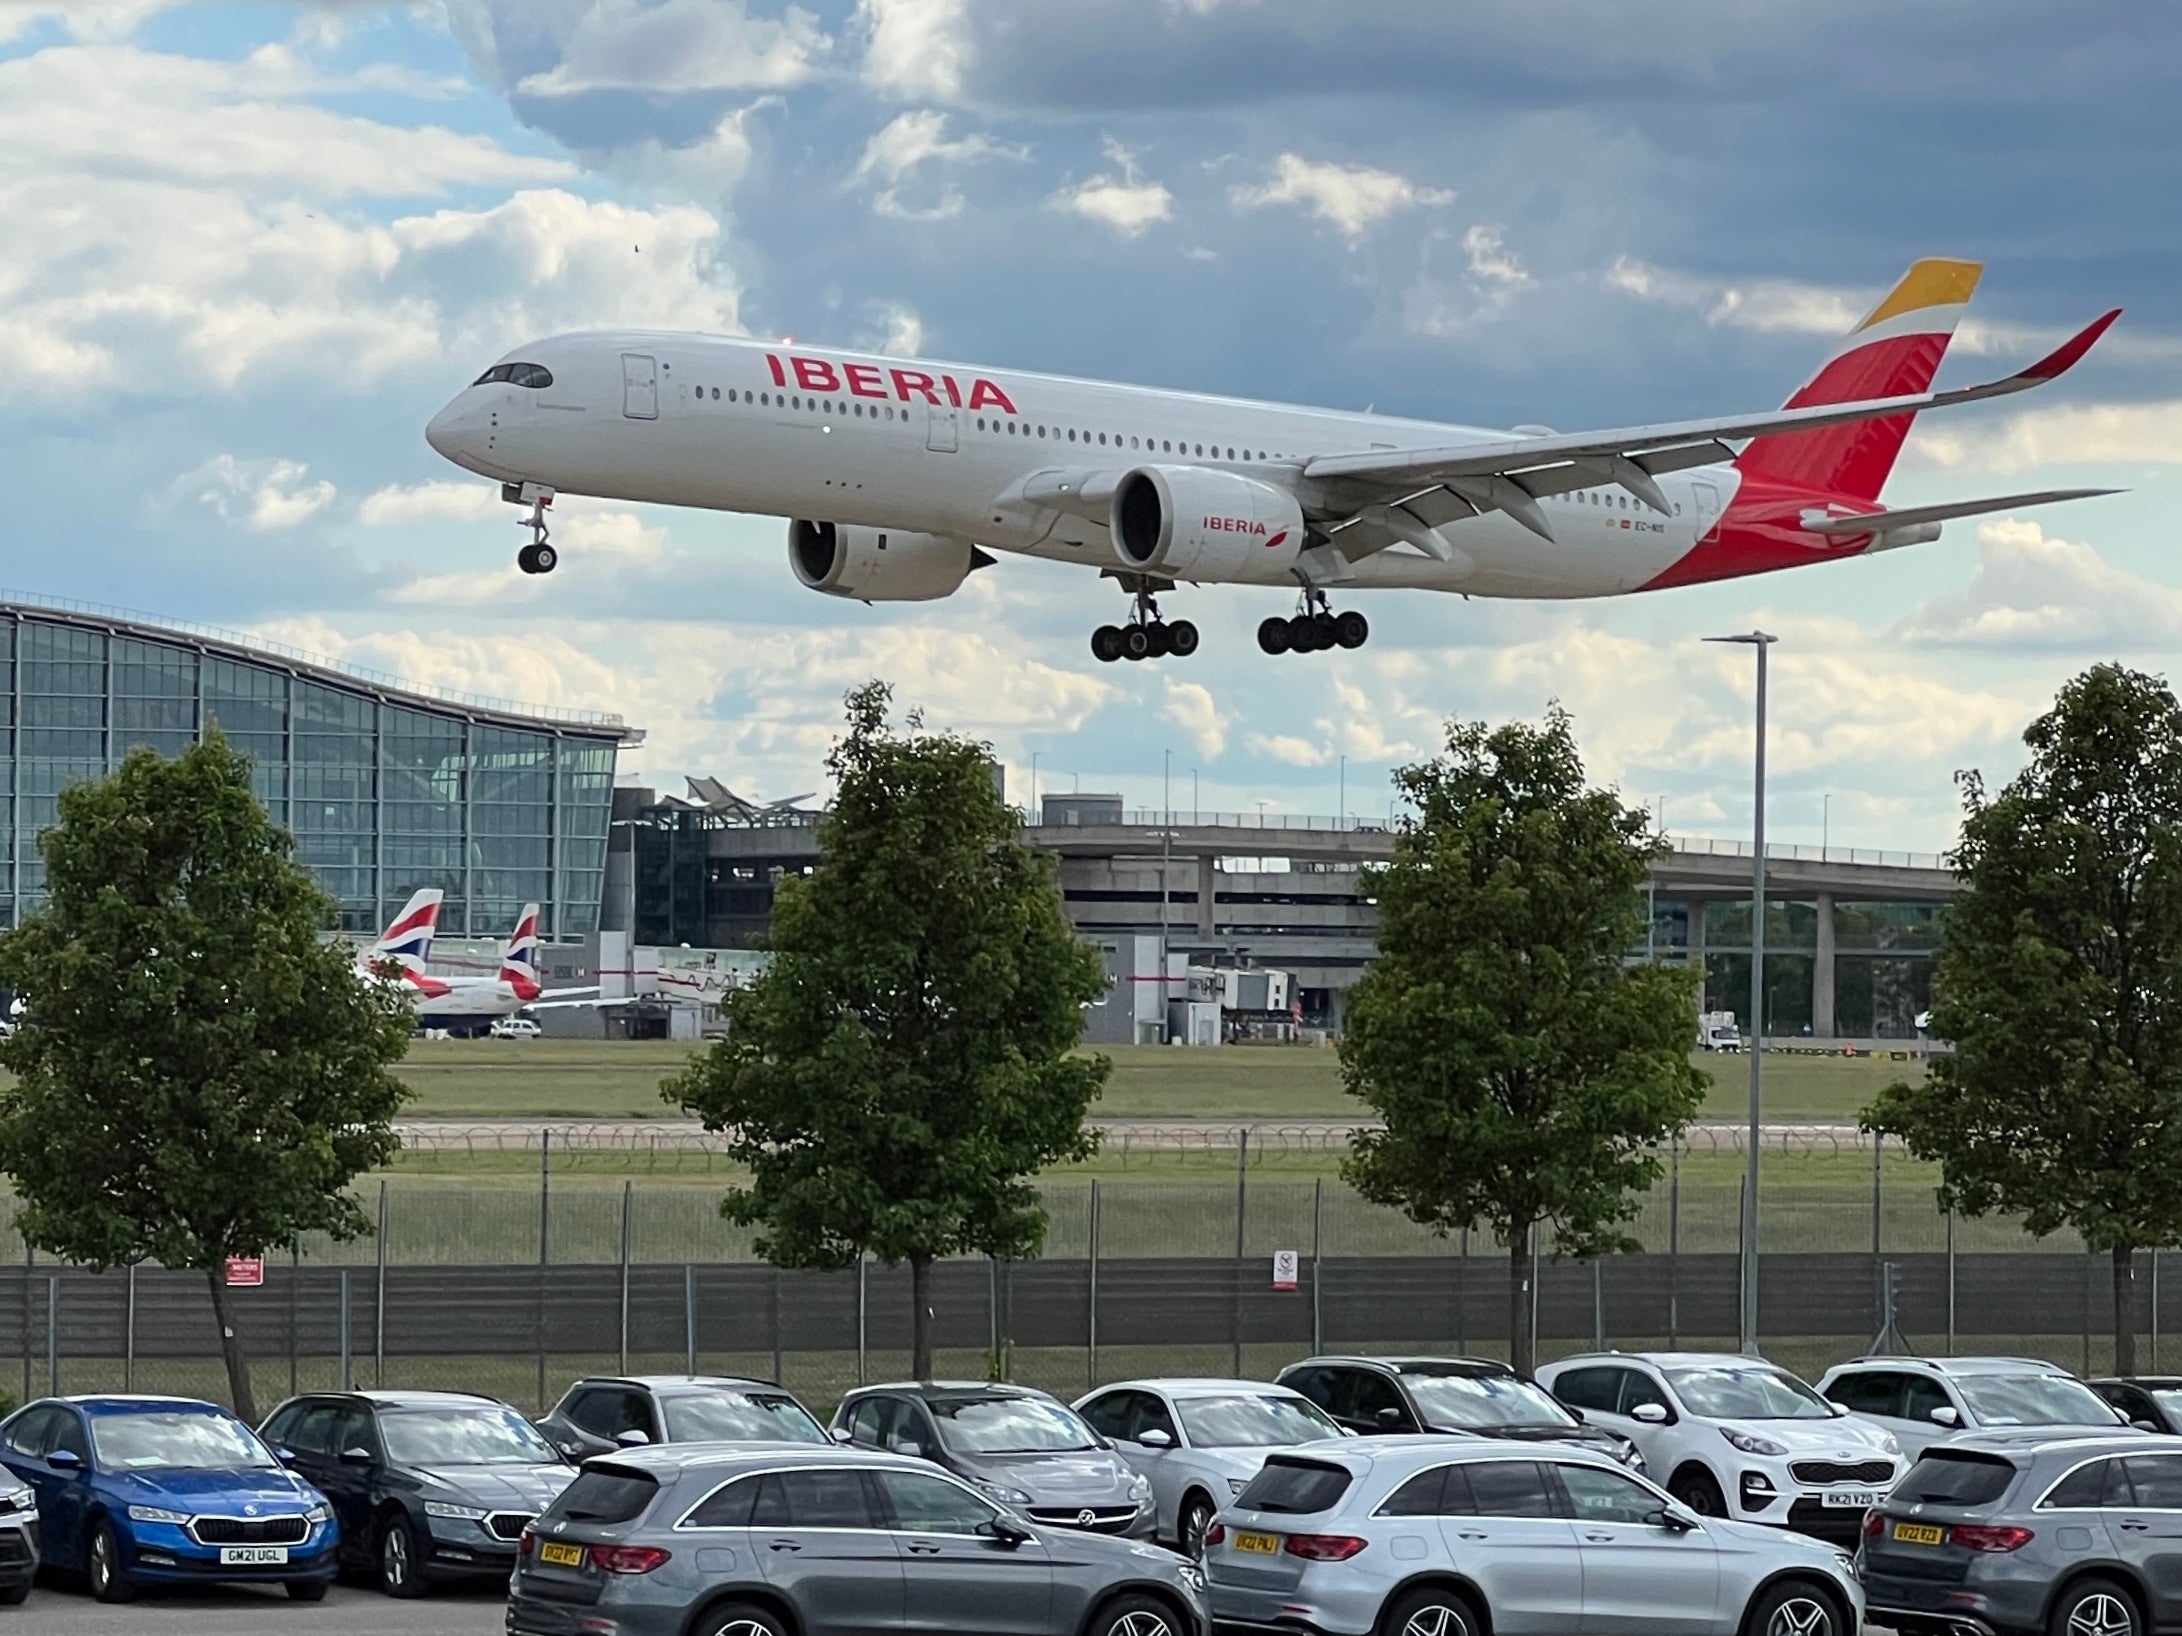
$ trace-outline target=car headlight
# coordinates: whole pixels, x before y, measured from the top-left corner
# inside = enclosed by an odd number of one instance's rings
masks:
[[[314,1526],[327,1522],[330,1518],[330,1511],[324,1504],[314,1504],[304,1514],[304,1521]]]
[[[1207,1583],[1203,1570],[1194,1564],[1185,1563],[1176,1570],[1176,1576],[1186,1588],[1199,1597],[1205,1594]]]
[[[1860,1581],[1860,1571],[1856,1558],[1845,1553],[1837,1553],[1837,1563],[1839,1570],[1848,1581],[1855,1583]]]
[[[1887,1454],[1898,1457],[1902,1452],[1902,1446],[1897,1436],[1890,1432],[1882,1432],[1880,1440],[1880,1446]]]
[[[1141,1506],[1151,1498],[1152,1490],[1148,1478],[1138,1473],[1132,1477],[1128,1487],[1129,1499]]]
[[[1031,1504],[1031,1496],[1023,1490],[987,1480],[977,1479],[974,1485],[989,1497],[1005,1505],[1025,1508]]]
[[[166,1524],[176,1526],[186,1526],[191,1520],[191,1514],[178,1512],[158,1507],[131,1504],[126,1508],[130,1521],[151,1524]]]
[[[1230,1476],[1226,1479],[1231,1497],[1238,1497],[1248,1485],[1247,1479]]]
[[[428,1500],[423,1507],[427,1517],[444,1519],[482,1522],[489,1513],[484,1509]]]
[[[1777,1457],[1785,1455],[1788,1451],[1784,1446],[1770,1439],[1729,1427],[1720,1427],[1721,1435],[1736,1449],[1747,1454],[1763,1457]]]

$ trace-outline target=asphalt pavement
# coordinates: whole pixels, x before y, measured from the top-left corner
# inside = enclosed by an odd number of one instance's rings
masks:
[[[421,1600],[396,1601],[374,1590],[338,1585],[318,1604],[293,1603],[282,1591],[199,1589],[142,1592],[134,1604],[100,1605],[79,1589],[40,1583],[22,1607],[0,1610],[0,1636],[262,1636],[501,1636],[506,1595],[501,1590],[443,1590]]]

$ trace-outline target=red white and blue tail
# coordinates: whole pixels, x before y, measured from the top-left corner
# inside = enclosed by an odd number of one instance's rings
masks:
[[[525,904],[511,937],[504,946],[498,976],[520,1000],[527,1002],[538,998],[541,992],[538,927],[540,907],[536,902]]]
[[[363,963],[372,971],[380,971],[390,964],[399,968],[405,977],[415,978],[423,973],[429,958],[444,895],[440,889],[418,890],[367,953]]]

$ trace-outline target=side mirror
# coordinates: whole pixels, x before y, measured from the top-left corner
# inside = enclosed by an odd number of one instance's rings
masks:
[[[2149,1419],[2137,1419],[2130,1422],[2132,1427],[2139,1430],[2152,1433],[2160,1432],[2162,1428]]]
[[[979,1526],[979,1533],[994,1540],[1004,1548],[1013,1550],[1030,1541],[1034,1536],[1008,1518],[991,1519]]]
[[[57,1470],[68,1471],[77,1471],[82,1469],[84,1463],[81,1457],[72,1451],[64,1449],[52,1451],[45,1456],[47,1463]]]
[[[1929,1411],[1928,1418],[1933,1422],[1943,1426],[1954,1427],[1960,1425],[1960,1414],[1952,1406],[1942,1405]]]
[[[1587,1416],[1583,1410],[1571,1405],[1561,1404],[1567,1413],[1579,1424],[1588,1424]]]
[[[361,1447],[351,1447],[343,1450],[339,1456],[341,1463],[348,1465],[367,1466],[372,1463],[372,1456],[368,1450]]]
[[[1668,1423],[1669,1415],[1664,1405],[1654,1402],[1647,1402],[1635,1406],[1630,1412],[1630,1417],[1643,1424],[1656,1426]]]
[[[888,1444],[890,1452],[907,1457],[918,1458],[925,1458],[925,1450],[919,1442],[910,1438],[896,1438]]]
[[[853,1441],[853,1433],[850,1427],[844,1425],[832,1427],[829,1434],[832,1442],[843,1445],[850,1445]]]
[[[647,1432],[632,1428],[618,1433],[614,1440],[617,1445],[624,1448],[634,1448],[648,1446],[653,1441]]]
[[[1174,1439],[1171,1434],[1162,1429],[1154,1427],[1143,1430],[1136,1441],[1143,1447],[1158,1450],[1168,1449],[1174,1446]]]
[[[283,1466],[292,1467],[297,1463],[297,1455],[293,1450],[285,1447],[279,1447],[274,1450],[276,1458]]]
[[[1392,1427],[1398,1425],[1404,1417],[1401,1408],[1389,1406],[1378,1410],[1374,1419],[1381,1427]]]
[[[1677,1534],[1684,1534],[1696,1530],[1699,1525],[1695,1518],[1675,1508],[1662,1508],[1646,1515],[1644,1519],[1645,1525]]]

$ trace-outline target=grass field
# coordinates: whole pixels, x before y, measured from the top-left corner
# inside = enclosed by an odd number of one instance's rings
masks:
[[[417,1095],[406,1111],[417,1118],[666,1118],[678,1113],[659,1096],[659,1083],[689,1060],[690,1047],[678,1042],[501,1041],[417,1041],[399,1071]],[[1242,1045],[1210,1051],[1123,1045],[1105,1050],[1114,1067],[1105,1094],[1093,1112],[1100,1117],[1291,1121],[1356,1118],[1363,1110],[1343,1092],[1333,1050]],[[1858,1110],[1892,1079],[1922,1074],[1917,1062],[1773,1054],[1764,1059],[1765,1105],[1769,1120],[1853,1123]],[[1701,1116],[1709,1120],[1738,1120],[1747,1108],[1747,1058],[1699,1055],[1694,1060],[1714,1081]]]

